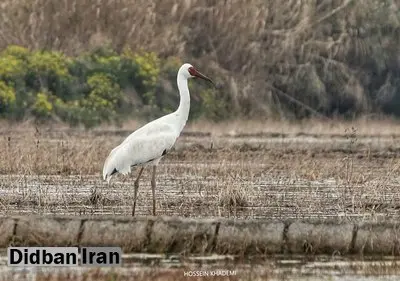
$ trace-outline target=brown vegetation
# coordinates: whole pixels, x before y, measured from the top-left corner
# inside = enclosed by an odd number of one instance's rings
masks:
[[[163,57],[176,56],[197,65],[225,85],[222,95],[228,95],[230,111],[253,117],[266,116],[296,116],[369,113],[384,112],[398,115],[399,94],[399,73],[398,53],[400,22],[398,15],[399,4],[398,0],[370,0],[360,1],[350,0],[274,1],[253,0],[249,1],[178,1],[174,0],[160,1],[98,0],[32,1],[20,0],[16,1],[6,0],[0,5],[0,50],[10,44],[18,44],[37,49],[54,49],[76,54],[100,45],[108,45],[119,51],[127,45],[135,50],[142,48],[156,52]]]
[[[326,219],[334,217],[347,223],[342,228],[349,232],[355,220],[360,226],[354,245],[369,253],[376,247],[390,254],[393,248],[390,242],[398,235],[377,227],[370,236],[369,222],[396,221],[399,215],[400,198],[398,194],[399,153],[399,125],[393,121],[328,122],[313,120],[300,123],[255,122],[237,121],[226,124],[192,123],[185,130],[174,150],[164,158],[159,168],[158,186],[156,194],[160,214],[193,217],[213,217],[297,219],[312,218]],[[58,127],[35,127],[30,124],[10,125],[3,122],[0,133],[0,209],[3,215],[50,215],[97,216],[102,214],[129,215],[131,210],[133,176],[116,176],[109,187],[101,178],[100,172],[107,152],[139,125],[130,121],[119,130],[104,127],[87,131]],[[38,273],[35,280],[129,280],[132,276],[137,280],[193,280],[183,275],[184,270],[199,270],[199,265],[184,265],[176,269],[148,268],[140,269],[134,265],[114,271],[94,270],[45,273]],[[293,251],[306,250],[311,254],[321,249],[337,246],[345,252],[353,242],[344,231],[333,235],[340,243],[333,245],[333,239],[320,240],[320,236],[329,237],[326,233],[340,228],[293,224],[286,231],[287,239],[296,241],[287,247]],[[293,270],[292,265],[277,266],[278,260],[267,264],[268,271],[257,270],[256,264],[244,269],[234,266],[238,274],[216,280],[288,280],[279,269]],[[331,260],[331,267],[356,274],[398,274],[398,264],[389,265],[383,261],[361,264]],[[31,237],[33,242],[48,235],[44,226],[32,220],[21,221],[15,230],[5,222],[2,227],[10,229],[0,238],[4,240],[13,231],[30,236],[34,227],[42,235]],[[151,204],[150,175],[145,171],[139,192],[138,215],[150,215]],[[65,223],[56,226],[64,235],[50,237],[67,241],[77,238],[74,232],[80,224],[73,223],[64,231]],[[221,236],[219,251],[228,252],[233,243],[226,243],[234,230],[228,227],[218,229]],[[305,265],[299,262],[298,268],[307,274],[319,274],[318,262]],[[167,240],[174,236],[154,237],[159,249],[178,247]],[[101,191],[105,200],[95,205],[89,201],[93,186]],[[86,232],[80,238],[89,243],[94,229],[103,229],[88,221]],[[143,236],[129,236],[122,239],[129,244],[133,238],[139,245]],[[267,239],[275,239],[272,231],[278,228],[266,225]],[[104,236],[100,241],[116,239],[106,231],[98,232]],[[6,280],[23,280],[24,274],[15,273]],[[371,237],[383,237],[387,243],[368,242]],[[314,239],[313,245],[301,243],[305,239]],[[117,227],[110,219],[106,227]],[[156,227],[173,231],[161,223]],[[326,273],[331,274],[331,268],[323,267]],[[139,234],[145,227],[135,227]],[[279,272],[270,275],[277,267]],[[175,237],[184,237],[185,232]],[[251,241],[244,236],[243,241]],[[253,275],[246,279],[247,273]],[[206,249],[210,244],[204,243]]]
[[[216,216],[289,218],[347,216],[358,220],[367,218],[375,220],[382,216],[394,217],[398,214],[400,204],[396,188],[397,176],[400,166],[397,156],[400,148],[398,142],[398,125],[390,122],[371,123],[358,121],[353,123],[338,123],[325,126],[318,121],[312,121],[309,126],[289,124],[264,124],[265,130],[259,124],[252,127],[239,127],[240,123],[234,123],[218,132],[221,125],[193,124],[187,128],[173,150],[163,160],[160,166],[157,192],[160,214],[186,216]],[[110,187],[101,179],[101,170],[108,152],[134,129],[133,124],[124,126],[122,131],[99,129],[88,131],[65,128],[35,128],[28,125],[13,127],[3,127],[0,143],[0,170],[2,180],[1,187],[5,193],[1,200],[1,208],[8,214],[34,213],[49,214],[53,213],[64,214],[129,214],[132,201],[132,183],[136,170],[129,176],[119,175],[112,179]],[[145,171],[139,193],[138,215],[148,214],[150,203],[149,172]],[[102,200],[95,202],[89,201],[95,188],[102,193]]]

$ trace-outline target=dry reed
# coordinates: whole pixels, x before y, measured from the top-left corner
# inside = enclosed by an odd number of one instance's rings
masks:
[[[400,38],[399,34],[398,1],[382,1],[368,0],[364,1],[344,0],[303,1],[293,0],[284,2],[254,0],[248,1],[184,1],[168,0],[164,1],[94,0],[33,1],[21,0],[16,1],[6,0],[0,5],[0,50],[10,44],[19,44],[34,49],[55,49],[74,54],[99,46],[109,46],[119,50],[126,46],[136,50],[142,48],[155,51],[164,57],[177,56],[184,61],[190,61],[214,76],[226,86],[224,90],[230,97],[232,110],[248,116],[300,116],[328,114],[343,114],[349,111],[354,114],[361,112],[398,112],[390,105],[396,98],[397,48]],[[376,74],[373,78],[371,72]]]

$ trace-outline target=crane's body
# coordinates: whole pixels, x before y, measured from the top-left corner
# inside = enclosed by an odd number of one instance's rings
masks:
[[[188,79],[192,77],[199,77],[212,82],[209,78],[205,76],[196,70],[189,64],[183,64],[178,72],[177,79],[178,88],[180,93],[180,103],[178,109],[174,112],[157,119],[141,127],[128,136],[123,142],[112,150],[104,163],[103,172],[103,178],[109,183],[113,174],[120,173],[125,175],[131,173],[131,167],[142,166],[135,183],[135,188],[134,201],[132,215],[134,215],[138,188],[139,184],[139,179],[145,166],[153,166],[152,186],[153,196],[153,213],[155,216],[155,177],[156,167],[164,155],[172,148],[184,127],[188,119],[190,107],[190,96],[188,86]]]
[[[161,159],[174,145],[181,132],[174,124],[180,119],[180,115],[175,112],[155,120],[143,126],[128,136],[122,143],[112,150],[105,162],[103,170],[103,178],[109,182],[111,179],[112,175],[118,172],[125,175],[131,172],[131,167],[138,166],[146,166],[157,165]]]

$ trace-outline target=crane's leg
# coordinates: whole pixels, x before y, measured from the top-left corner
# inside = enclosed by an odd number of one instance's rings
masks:
[[[153,166],[153,169],[151,183],[152,190],[153,206],[153,216],[157,215],[156,214],[156,201],[155,196],[156,180],[155,181],[156,173],[156,166]]]
[[[139,185],[139,180],[141,176],[144,169],[144,167],[143,166],[140,170],[138,175],[134,183],[134,199],[132,211],[132,216],[136,215],[135,214],[135,210],[136,206],[137,196]]]

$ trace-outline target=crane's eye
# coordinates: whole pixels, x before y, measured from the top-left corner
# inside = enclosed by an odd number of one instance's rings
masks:
[[[196,76],[197,72],[194,67],[189,67],[188,70],[188,72],[191,74],[189,75]]]

